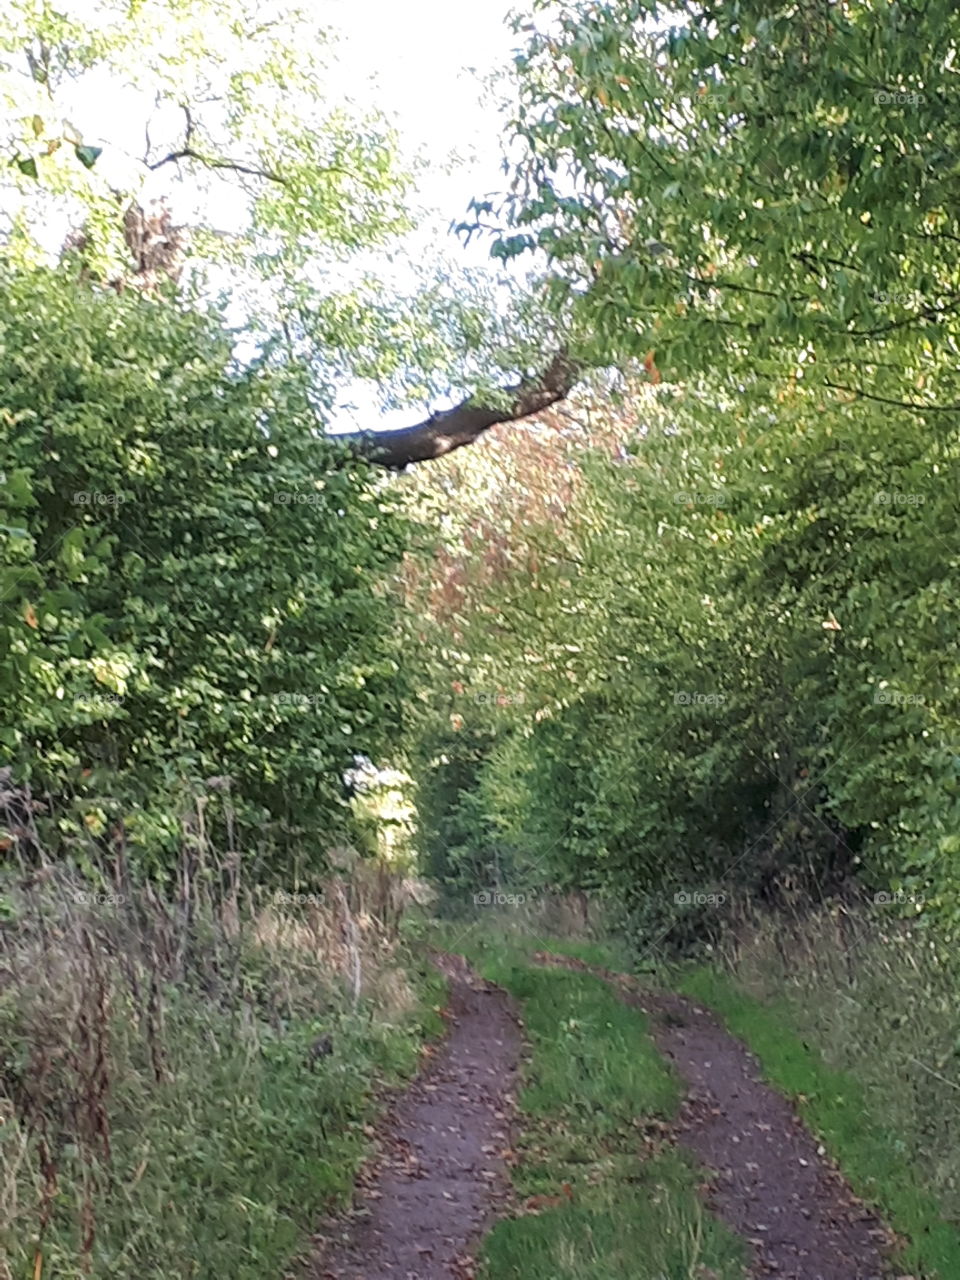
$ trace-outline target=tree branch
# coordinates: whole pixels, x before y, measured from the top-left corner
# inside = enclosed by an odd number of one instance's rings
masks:
[[[279,172],[258,166],[250,166],[237,161],[205,155],[197,151],[193,144],[195,128],[190,107],[185,103],[180,103],[181,108],[184,112],[186,125],[184,141],[182,146],[170,152],[160,160],[150,163],[143,157],[148,170],[155,171],[170,163],[176,163],[185,159],[190,159],[209,169],[231,171],[236,173],[258,178],[283,186],[288,185],[288,179]],[[348,170],[336,165],[322,167],[321,173],[338,173],[352,177]],[[149,156],[149,129],[147,139]]]
[[[825,379],[823,385],[829,388],[855,395],[859,398],[920,413],[955,413],[960,412],[960,404],[949,404],[945,405],[927,404],[915,401],[905,401],[874,394],[860,387],[852,387]]]
[[[477,404],[471,399],[409,427],[381,432],[365,431],[334,436],[330,438],[343,444],[356,456],[390,469],[400,469],[408,465],[438,458],[456,449],[473,443],[491,427],[503,423],[516,421],[537,413],[564,399],[570,392],[584,370],[561,351],[539,377],[525,379],[507,390],[507,402],[499,408]]]
[[[934,320],[946,316],[960,308],[960,298],[941,307],[930,306],[911,313],[903,320],[890,322],[881,326],[865,330],[847,330],[849,336],[877,336],[894,330],[911,326],[921,320]]]
[[[179,150],[173,151],[161,159],[146,166],[150,171],[155,171],[167,164],[185,159],[192,159],[210,169],[224,169],[274,182],[280,185],[286,185],[286,179],[280,174],[261,168],[247,166],[235,161],[215,159],[203,156],[187,145]]]

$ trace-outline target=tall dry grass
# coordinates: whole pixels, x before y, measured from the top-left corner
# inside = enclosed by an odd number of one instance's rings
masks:
[[[257,1277],[280,1273],[316,1217],[347,1194],[367,1142],[364,1132],[379,1084],[414,1069],[431,982],[415,969],[398,938],[399,916],[415,888],[363,863],[317,884],[311,894],[267,892],[243,883],[236,855],[198,859],[196,848],[185,849],[168,892],[135,877],[121,859],[86,875],[35,855],[7,868],[0,880],[0,1271],[2,1280],[203,1276]]]

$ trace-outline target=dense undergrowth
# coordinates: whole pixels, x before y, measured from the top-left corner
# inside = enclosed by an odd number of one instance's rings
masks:
[[[242,850],[251,876],[283,886],[326,870],[323,850],[351,825],[342,776],[357,754],[377,755],[395,744],[405,686],[394,598],[383,587],[408,541],[399,497],[366,467],[321,438],[322,419],[302,365],[236,364],[233,333],[213,308],[189,308],[175,300],[96,292],[54,272],[0,274],[0,751],[6,780],[31,789],[36,807],[0,813],[0,850],[31,859],[41,843],[49,856],[80,862],[121,856],[164,882],[185,843],[206,836],[223,850]]]
[[[617,449],[594,426],[619,417],[608,396],[601,416],[587,398],[555,425],[560,455],[585,441],[565,483],[545,467],[493,490],[467,531],[488,530],[482,563],[468,535],[438,603],[438,634],[456,629],[448,687],[437,686],[435,734],[422,769],[433,807],[474,835],[447,852],[445,873],[468,884],[475,874],[603,889],[630,908],[638,937],[688,949],[722,932],[726,913],[748,903],[820,902],[855,877],[873,892],[904,892],[906,910],[960,932],[960,634],[956,582],[960,544],[960,442],[957,431],[957,219],[939,149],[955,127],[953,75],[940,52],[960,43],[958,8],[938,2],[914,10],[869,0],[799,23],[788,5],[696,6],[675,19],[637,0],[570,0],[550,27],[521,24],[520,105],[513,119],[525,177],[521,193],[477,208],[478,226],[494,221],[498,254],[547,254],[555,293],[571,305],[587,350],[632,354],[634,379],[625,383]],[[480,462],[451,463],[467,487]],[[471,782],[468,801],[453,788],[458,765]]]
[[[419,773],[432,830],[449,834],[434,863],[462,900],[493,885],[516,895],[556,883],[600,892],[627,908],[638,940],[661,939],[665,953],[713,941],[749,904],[817,902],[858,878],[866,892],[899,896],[905,911],[953,922],[958,789],[958,690],[953,552],[958,536],[957,443],[950,430],[902,432],[895,420],[839,408],[807,420],[802,404],[780,410],[774,422],[760,409],[725,412],[717,399],[708,433],[688,395],[647,392],[640,401],[645,420],[627,458],[581,457],[581,489],[564,519],[528,526],[495,576],[475,572],[466,548],[447,596],[435,612],[438,637],[453,625],[463,629],[448,684],[434,690],[436,714]],[[465,488],[473,464],[459,463]],[[524,501],[505,491],[503,506]]]
[[[165,902],[143,883],[116,891],[52,867],[39,881],[8,885],[7,917],[0,925],[0,1142],[0,1275],[9,1280],[30,1276],[167,1279],[171,1276],[252,1280],[282,1274],[323,1214],[344,1204],[369,1143],[383,1090],[412,1074],[424,1036],[439,1033],[442,984],[435,973],[389,937],[357,884],[328,882],[323,896],[293,907],[242,893],[237,911],[200,890],[187,904]]]

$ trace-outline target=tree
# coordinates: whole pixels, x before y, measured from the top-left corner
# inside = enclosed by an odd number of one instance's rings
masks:
[[[868,0],[841,7],[755,3],[690,5],[669,16],[652,0],[578,0],[561,6],[537,2],[532,20],[517,22],[528,43],[516,59],[521,101],[515,124],[521,152],[512,194],[501,204],[497,252],[512,257],[535,251],[549,259],[555,297],[573,307],[599,363],[656,349],[658,366],[670,380],[718,379],[740,395],[772,399],[798,385],[826,403],[859,400],[888,405],[916,423],[957,411],[960,395],[955,357],[960,309],[955,260],[960,228],[953,191],[959,142],[954,63],[960,41],[960,14],[945,0],[917,8]],[[475,207],[488,229],[497,210],[488,200]]]
[[[16,261],[35,262],[50,245],[38,242],[37,229],[62,223],[67,248],[63,263],[87,281],[153,288],[166,274],[194,294],[229,285],[232,303],[246,318],[244,343],[277,364],[295,358],[313,369],[317,403],[330,407],[338,377],[361,377],[381,382],[386,397],[460,400],[460,404],[399,433],[361,432],[342,441],[358,455],[393,468],[439,455],[476,439],[492,425],[528,416],[564,397],[577,376],[577,363],[556,344],[545,360],[542,343],[548,323],[529,295],[519,297],[511,320],[491,313],[504,308],[504,297],[493,300],[489,284],[439,261],[410,298],[388,290],[362,257],[399,243],[415,221],[407,204],[411,180],[398,159],[396,139],[374,112],[363,117],[327,100],[325,73],[334,40],[309,13],[285,4],[268,20],[247,0],[186,6],[173,0],[140,11],[134,25],[124,3],[102,0],[81,20],[18,1],[0,23],[0,92],[10,109],[9,166],[0,172],[10,219],[5,241]],[[105,81],[129,109],[129,118],[113,138],[99,137],[83,119]],[[173,206],[187,215],[175,222]]]
[[[476,403],[473,397],[450,409],[433,414],[424,421],[406,428],[376,432],[346,433],[338,437],[339,441],[357,455],[379,465],[397,468],[441,457],[465,445],[473,444],[491,427],[540,414],[566,397],[574,387],[581,372],[576,362],[566,353],[559,353],[540,374],[528,376],[489,403]]]
[[[674,892],[733,888],[729,901],[828,891],[859,870],[873,887],[904,891],[909,912],[924,899],[952,929],[957,925],[957,644],[951,592],[957,538],[957,322],[954,70],[960,23],[953,5],[692,5],[671,16],[651,2],[536,4],[517,63],[521,100],[515,123],[521,151],[510,196],[475,205],[475,227],[492,232],[501,257],[548,261],[553,303],[579,337],[573,348],[584,364],[642,360],[658,387],[627,460],[585,459],[576,519],[529,530],[540,557],[514,556],[458,610],[455,660],[523,698],[498,715],[472,709],[456,732],[492,730],[466,808],[477,831],[490,820],[545,874],[599,887],[631,905],[646,937],[703,938],[718,922],[690,913]],[[543,563],[561,565],[563,578],[542,591]]]
[[[135,37],[122,10],[104,0],[88,24],[15,5],[1,34],[8,61],[2,87],[18,111],[7,175],[23,200],[15,231],[48,195],[85,207],[90,252],[118,261],[124,252],[117,213],[141,195],[144,180],[175,173],[195,188],[209,212],[195,222],[192,262],[243,266],[248,314],[263,317],[260,338],[281,359],[291,350],[314,361],[321,395],[335,366],[430,395],[462,390],[458,405],[378,441],[363,431],[348,441],[360,454],[395,467],[468,444],[494,423],[514,421],[565,395],[580,369],[656,354],[655,376],[726,378],[745,395],[772,400],[799,384],[833,401],[869,398],[917,417],[955,411],[960,395],[953,370],[958,300],[952,250],[960,233],[950,197],[955,128],[950,108],[958,18],[947,2],[925,6],[920,23],[903,7],[865,1],[838,13],[748,3],[736,12],[696,5],[667,24],[645,0],[566,4],[539,27],[553,6],[537,4],[517,66],[520,107],[514,124],[523,153],[507,200],[477,202],[475,227],[496,228],[493,255],[508,262],[535,250],[545,297],[539,317],[553,316],[546,357],[530,331],[507,338],[510,356],[497,352],[505,336],[458,287],[387,304],[361,272],[344,288],[343,254],[387,243],[411,224],[404,202],[407,185],[389,133],[376,119],[358,120],[323,104],[321,62],[330,39],[292,8],[266,24],[240,0],[229,10],[167,3]],[[148,115],[145,147],[119,186],[100,177],[110,153],[59,116],[58,92],[93,65],[125,75],[134,55],[139,77],[164,108]],[[237,184],[243,216],[226,234],[209,221],[210,198],[226,180]],[[219,53],[198,55],[196,35],[201,28]],[[384,354],[399,337],[407,371]],[[336,257],[338,288],[328,285]]]
[[[266,11],[249,0],[184,4],[170,0],[132,10],[121,0],[98,0],[79,17],[16,0],[0,20],[0,94],[8,113],[6,146],[12,161],[2,174],[10,247],[22,258],[37,253],[37,232],[48,220],[86,224],[92,257],[108,275],[128,266],[121,219],[129,204],[175,194],[180,210],[188,214],[194,268],[220,262],[242,273],[249,288],[259,279],[292,287],[360,249],[384,243],[410,225],[404,199],[410,180],[397,161],[394,137],[380,118],[349,113],[325,91],[333,38],[311,12],[283,2]],[[100,136],[103,94],[115,101],[110,137]]]
[[[341,777],[359,753],[381,758],[395,747],[408,693],[391,575],[408,542],[411,523],[385,477],[323,438],[306,371],[293,364],[236,366],[229,329],[215,312],[184,309],[131,292],[119,296],[65,281],[58,272],[0,272],[0,747],[5,768],[30,785],[41,807],[41,837],[47,850],[84,860],[108,851],[160,876],[168,876],[198,811],[213,847],[256,857],[261,881],[320,871],[325,844],[350,822]],[[0,835],[7,852],[20,833]]]

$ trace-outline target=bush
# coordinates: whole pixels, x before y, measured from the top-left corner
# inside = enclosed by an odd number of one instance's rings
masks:
[[[485,836],[484,822],[547,881],[597,889],[634,913],[640,943],[662,938],[684,949],[718,935],[721,914],[675,912],[675,894],[727,895],[727,902],[821,900],[858,875],[873,889],[904,893],[910,913],[935,912],[943,927],[960,924],[960,791],[960,661],[958,616],[949,549],[960,535],[960,451],[952,427],[907,428],[901,416],[858,403],[821,403],[822,393],[797,390],[765,403],[757,386],[743,403],[709,391],[648,393],[636,410],[647,415],[644,431],[624,457],[581,454],[578,499],[561,524],[530,526],[525,535],[540,557],[533,568],[518,548],[512,569],[472,602],[461,647],[489,681],[514,691],[510,712],[471,709],[457,735],[447,733],[448,772],[467,759],[481,732],[492,737],[475,772],[473,831]],[[460,795],[447,812],[468,812]]]
[[[236,363],[232,335],[218,316],[168,301],[90,291],[53,273],[0,274],[0,595],[0,749],[18,781],[28,783],[40,803],[41,836],[51,852],[82,858],[108,846],[163,875],[198,820],[215,829],[227,848],[256,846],[263,876],[315,857],[318,831],[328,834],[345,820],[342,774],[358,752],[376,756],[396,731],[405,681],[386,577],[403,550],[407,526],[385,481],[322,438],[322,423],[299,368]],[[3,843],[29,853],[23,831],[13,822]]]

